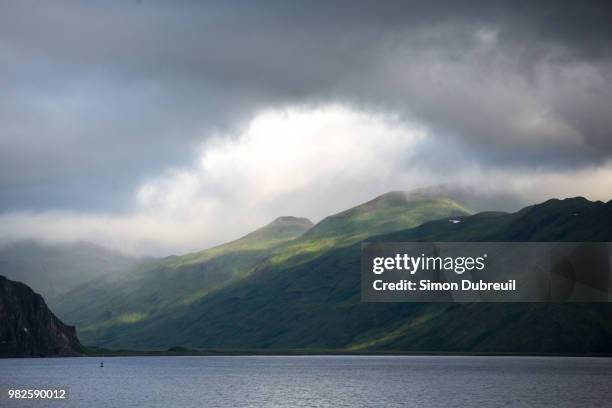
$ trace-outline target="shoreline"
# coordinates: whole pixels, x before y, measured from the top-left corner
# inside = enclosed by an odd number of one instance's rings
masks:
[[[419,352],[397,351],[353,351],[331,350],[212,350],[192,350],[181,352],[177,351],[159,350],[142,351],[136,350],[122,350],[94,351],[77,355],[72,355],[6,356],[0,356],[0,359],[18,359],[55,358],[118,357],[200,357],[223,356],[313,356],[363,356],[416,357],[423,356],[442,357],[446,356],[451,357],[573,357],[606,358],[612,357],[612,353],[539,353],[517,352]]]

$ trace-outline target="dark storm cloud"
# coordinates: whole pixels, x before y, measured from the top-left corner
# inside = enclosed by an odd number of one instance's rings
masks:
[[[612,153],[612,9],[606,2],[351,2],[62,2],[23,1],[0,5],[0,209],[60,207],[78,208],[119,207],[129,205],[131,192],[144,180],[170,166],[187,166],[196,158],[197,146],[213,132],[237,129],[256,112],[273,106],[342,102],[378,112],[394,112],[431,128],[441,150],[457,145],[487,166],[543,166],[577,168],[607,160]]]

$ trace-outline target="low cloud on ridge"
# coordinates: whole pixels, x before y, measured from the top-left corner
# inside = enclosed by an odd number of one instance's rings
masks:
[[[533,201],[543,200],[560,191],[567,196],[587,192],[589,197],[605,199],[607,188],[605,181],[612,177],[612,163],[571,173],[571,184],[563,173],[542,171],[535,178],[533,172],[509,169],[482,168],[477,162],[469,163],[469,154],[465,152],[450,153],[430,135],[424,126],[406,124],[390,116],[374,115],[340,106],[265,111],[252,120],[240,134],[214,136],[201,146],[198,160],[193,166],[171,169],[144,183],[134,192],[132,209],[124,214],[58,211],[32,212],[9,212],[0,216],[4,239],[14,240],[35,238],[52,242],[86,240],[138,254],[173,254],[201,249],[238,237],[282,215],[306,216],[316,221],[325,216],[370,199],[379,194],[400,188],[410,189],[443,183],[453,186],[477,186],[484,194],[520,190]],[[430,162],[440,162],[439,168],[423,168],[422,155],[427,154]],[[327,197],[335,197],[331,204]]]
[[[162,254],[197,249],[232,238],[283,214],[302,215],[317,219],[390,190],[418,188],[442,182],[516,195],[522,204],[551,198],[579,195],[608,201],[612,196],[612,103],[612,9],[608,2],[565,3],[542,1],[517,4],[503,1],[437,2],[361,2],[359,7],[343,0],[323,3],[229,2],[42,2],[25,0],[0,4],[0,74],[5,79],[0,114],[0,241],[32,237],[55,241],[85,239],[140,253]]]

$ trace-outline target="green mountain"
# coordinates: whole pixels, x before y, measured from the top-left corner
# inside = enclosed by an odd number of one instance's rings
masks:
[[[86,242],[81,242],[66,244],[49,244],[33,241],[22,241],[5,245],[0,247],[0,274],[4,275],[11,279],[23,282],[44,296],[52,307],[56,304],[56,300],[71,290],[85,283],[103,276],[120,274],[125,271],[134,267],[138,260],[132,257]]]
[[[428,196],[400,191],[394,191],[380,196],[370,201],[340,213],[327,217],[304,234],[303,239],[320,239],[331,238],[341,243],[352,242],[374,235],[413,227],[421,224],[426,221],[453,216],[468,215],[470,211],[458,203],[445,197],[433,196]]]
[[[312,349],[431,351],[560,352],[612,353],[612,304],[427,304],[401,303],[360,303],[360,246],[358,242],[351,245],[335,247],[299,262],[289,259],[279,263],[268,263],[247,277],[215,291],[193,303],[178,316],[168,314],[154,323],[137,322],[110,337],[90,337],[96,344],[115,347],[162,348],[177,345],[200,348],[243,349]],[[374,241],[612,241],[612,203],[592,202],[580,198],[553,200],[512,213],[482,213],[471,216],[456,217],[457,223],[444,219],[425,223],[414,228],[368,238]],[[301,240],[317,231],[313,228]]]
[[[66,295],[56,308],[60,316],[78,327],[81,338],[90,345],[122,347],[138,343],[139,347],[154,348],[159,345],[153,334],[168,321],[184,321],[185,314],[189,314],[194,306],[217,291],[265,271],[296,266],[317,258],[327,251],[353,244],[368,235],[399,230],[419,225],[426,221],[443,217],[467,215],[470,211],[449,199],[414,197],[402,192],[392,192],[344,212],[329,217],[314,226],[304,218],[282,217],[270,224],[238,240],[205,251],[143,264],[120,280],[102,279],[83,286]]]
[[[415,196],[430,197],[446,197],[458,202],[476,212],[490,211],[492,210],[508,212],[513,212],[518,210],[525,206],[522,199],[516,194],[506,191],[495,189],[481,189],[466,185],[445,183],[421,188],[412,191],[411,194]]]
[[[77,326],[82,337],[103,338],[113,332],[138,322],[156,322],[160,314],[179,311],[202,298],[209,293],[246,276],[278,246],[295,239],[309,229],[313,224],[305,218],[281,217],[271,223],[235,241],[203,251],[180,256],[173,256],[158,260],[150,260],[139,263],[127,273],[119,275],[105,276],[86,283],[65,294],[55,307],[58,315]]]
[[[170,265],[179,266],[199,264],[228,253],[262,251],[266,252],[278,246],[294,239],[298,237],[310,229],[314,224],[306,218],[302,218],[289,216],[283,216],[235,241],[206,250],[178,257],[171,257]]]
[[[471,211],[455,201],[442,196],[415,194],[411,192],[394,191],[379,196],[372,200],[342,212],[327,217],[305,232],[301,237],[278,248],[273,253],[266,261],[267,266],[291,265],[303,262],[317,257],[328,250],[353,244],[369,236],[401,230],[414,227],[428,221],[436,219],[469,215]]]

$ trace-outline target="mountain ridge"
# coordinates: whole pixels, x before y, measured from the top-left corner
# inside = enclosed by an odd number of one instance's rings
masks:
[[[402,218],[407,209],[416,210],[410,206],[421,205],[430,213],[424,218],[432,219],[431,211],[440,211],[440,216],[465,215],[473,212],[450,198],[418,195],[412,192],[395,190],[378,196],[373,199],[348,209],[326,217],[306,232],[302,238],[319,237],[329,235],[338,235],[338,224],[349,224],[352,230],[345,227],[347,235],[356,237],[379,230],[384,231],[391,229],[397,229],[411,225],[418,224],[420,220],[403,223]],[[380,219],[373,219],[368,216],[375,213]]]
[[[578,352],[612,352],[605,344],[612,339],[610,306],[548,305],[543,306],[428,304],[361,304],[359,292],[360,241],[513,241],[612,240],[612,202],[592,202],[580,197],[548,200],[510,213],[491,211],[473,214],[460,204],[443,197],[434,198],[397,191],[388,193],[323,219],[315,225],[299,217],[282,217],[238,239],[199,253],[187,263],[188,255],[151,263],[152,267],[135,274],[135,280],[108,287],[111,294],[94,294],[90,297],[108,298],[103,302],[85,306],[78,302],[72,304],[77,313],[61,310],[79,329],[86,344],[115,348],[164,349],[178,345],[194,348],[237,349],[290,349],[367,351],[372,350],[395,351]],[[454,338],[445,327],[463,327],[462,313],[478,322]],[[287,225],[298,224],[298,229],[276,242],[268,235]],[[504,340],[500,333],[506,333],[505,324],[513,325],[525,338],[519,341]],[[580,345],[577,336],[565,333],[573,325],[582,329],[587,343]],[[557,338],[539,345],[531,333]],[[225,277],[230,270],[233,277],[218,282],[211,278],[220,274]],[[444,333],[449,339],[442,339],[438,333]]]
[[[58,314],[79,328],[81,337],[87,341],[110,338],[116,334],[140,325],[154,325],[164,319],[177,319],[197,302],[228,285],[245,279],[254,274],[258,274],[272,266],[282,264],[301,264],[336,246],[349,245],[361,238],[359,231],[391,231],[419,224],[427,220],[470,213],[458,204],[447,200],[412,200],[400,199],[392,194],[378,197],[379,202],[383,201],[384,205],[368,211],[365,218],[362,217],[365,203],[342,215],[339,220],[349,226],[345,229],[337,228],[336,234],[308,234],[312,229],[323,226],[330,221],[323,220],[314,226],[306,219],[295,217],[280,217],[268,224],[236,240],[210,249],[181,256],[168,258],[133,273],[129,281],[110,283],[96,282],[94,286],[69,294],[58,307]],[[95,298],[90,304],[83,305],[81,298]]]
[[[199,348],[248,349],[332,349],[361,351],[376,350],[411,352],[556,352],[599,353],[612,351],[612,304],[564,304],[409,304],[405,303],[369,304],[360,302],[360,246],[359,242],[352,245],[334,248],[302,263],[267,265],[267,269],[215,292],[195,303],[181,319],[167,319],[160,325],[138,325],[131,330],[105,339],[105,346],[119,345],[140,348],[163,348],[171,344]],[[571,199],[541,203],[514,213],[490,213],[461,217],[460,223],[451,223],[446,219],[430,221],[413,228],[367,238],[376,241],[563,241],[612,240],[612,205]]]

